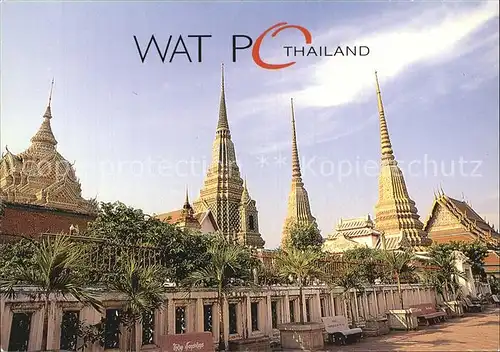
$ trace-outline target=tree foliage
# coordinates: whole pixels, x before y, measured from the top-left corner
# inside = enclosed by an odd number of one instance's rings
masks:
[[[21,267],[30,267],[34,265],[33,259],[36,247],[36,242],[26,238],[23,238],[18,241],[14,241],[0,245],[0,278],[5,278],[14,274],[14,269]]]
[[[249,249],[239,244],[230,242],[221,235],[215,234],[212,238],[206,254],[208,262],[205,266],[193,272],[184,280],[184,284],[188,287],[212,287],[217,289],[217,293],[219,310],[219,351],[225,350],[224,329],[224,317],[222,308],[226,299],[226,295],[230,289],[236,286],[245,286],[251,284],[253,280],[253,270],[258,265],[257,261],[253,258]]]
[[[387,250],[383,249],[381,257],[387,267],[387,269],[396,283],[397,284],[398,294],[400,302],[401,308],[402,310],[404,306],[403,296],[401,288],[402,278],[411,278],[415,274],[416,270],[415,264],[417,259],[414,253],[411,249],[399,250]],[[385,241],[385,238],[382,239]]]
[[[42,350],[46,350],[47,345],[49,300],[50,295],[72,296],[82,303],[90,305],[96,309],[101,310],[102,305],[93,295],[85,281],[85,255],[81,246],[62,235],[54,238],[46,238],[31,247],[27,243],[23,244],[33,253],[32,259],[27,261],[21,260],[11,260],[5,276],[0,279],[0,294],[9,297],[15,297],[19,292],[19,287],[32,287],[36,290],[24,292],[24,293],[35,298],[43,301],[44,317],[42,332]],[[13,246],[17,249],[23,249],[24,247]]]
[[[124,297],[124,305],[119,313],[120,321],[127,330],[129,338],[128,347],[129,352],[133,350],[132,341],[132,333],[135,329],[136,323],[141,322],[145,315],[163,306],[166,300],[164,294],[166,290],[164,284],[164,270],[161,266],[155,265],[142,265],[133,258],[128,256],[120,257],[116,272],[109,276],[106,281],[107,288],[113,292],[117,292]]]
[[[431,256],[438,257],[443,256],[456,250],[461,252],[470,260],[471,264],[471,269],[474,276],[479,278],[486,279],[486,275],[484,269],[484,260],[488,255],[488,250],[486,246],[478,241],[474,242],[454,242],[438,244],[432,246],[429,252]]]
[[[171,224],[145,214],[139,209],[135,209],[120,202],[113,203],[101,203],[97,217],[89,226],[86,235],[96,238],[102,239],[120,246],[136,246],[147,245],[160,250],[168,278],[175,283],[180,283],[192,272],[205,266],[209,260],[205,254],[210,244],[211,237],[197,234],[182,230]]]
[[[365,282],[369,284],[375,284],[375,280],[387,281],[387,272],[383,264],[382,259],[383,254],[382,251],[374,248],[362,247],[351,249],[344,252],[342,257],[344,261],[352,262],[358,276]]]
[[[460,293],[458,279],[461,278],[465,278],[465,274],[458,270],[455,264],[455,254],[453,251],[441,250],[439,248],[433,247],[429,252],[430,259],[425,263],[433,268],[424,271],[424,280],[431,284],[446,302],[448,299],[447,294],[451,294],[453,300],[457,300]]]
[[[287,236],[288,240],[286,244],[287,247],[292,247],[301,250],[313,250],[320,251],[323,243],[323,239],[317,226],[316,223],[311,223],[305,224],[294,221],[289,223],[286,227],[285,232]]]
[[[323,270],[322,253],[310,247],[304,250],[302,250],[292,247],[290,247],[280,252],[279,252],[276,258],[276,264],[278,271],[283,278],[290,279],[291,281],[299,286],[300,318],[300,323],[304,324],[303,307],[304,305],[302,291],[305,285],[317,279],[323,279],[325,276],[325,271]]]

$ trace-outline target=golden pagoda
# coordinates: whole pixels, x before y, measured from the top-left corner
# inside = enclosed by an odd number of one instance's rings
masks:
[[[292,132],[292,179],[287,208],[287,214],[284,223],[281,242],[282,246],[286,246],[289,236],[289,229],[293,224],[306,225],[310,224],[317,227],[316,219],[311,212],[308,194],[306,190],[302,179],[299,158],[296,134],[295,119],[293,100],[291,98],[291,110]]]
[[[84,199],[81,194],[81,185],[76,175],[73,167],[56,149],[57,142],[52,131],[51,124],[52,115],[51,110],[51,103],[54,80],[52,82],[48,103],[43,117],[43,121],[39,129],[31,139],[31,144],[28,149],[18,155],[12,154],[6,146],[6,152],[0,160],[0,200],[5,202],[34,205],[70,211],[85,214],[93,214],[96,210],[94,202]]]
[[[204,185],[200,192],[199,198],[193,204],[195,212],[205,212],[209,210],[215,219],[219,231],[228,238],[235,241],[239,238],[245,238],[252,239],[250,243],[244,243],[253,246],[263,247],[264,242],[259,232],[258,226],[253,228],[247,237],[244,233],[246,226],[242,226],[241,220],[242,212],[242,196],[244,192],[243,182],[237,163],[234,145],[231,139],[231,135],[228,121],[225,94],[224,69],[222,64],[221,75],[221,91],[218,122],[216,130],[216,136],[213,145],[211,163],[209,167],[204,181]],[[256,208],[248,210],[254,220],[254,224],[258,225]],[[255,208],[255,202],[250,202],[246,204],[251,208]]]
[[[428,238],[427,234],[423,229],[423,224],[419,219],[418,211],[413,200],[409,196],[402,171],[399,167],[395,158],[389,136],[381,95],[377,74],[375,71],[376,85],[376,90],[378,105],[381,141],[381,161],[379,179],[379,196],[378,201],[375,207],[376,229],[384,233],[386,242],[385,245],[387,249],[398,249],[406,242],[419,251],[419,247],[430,245],[432,241]]]

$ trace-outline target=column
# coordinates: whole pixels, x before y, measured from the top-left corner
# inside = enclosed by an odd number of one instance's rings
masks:
[[[290,321],[289,299],[289,295],[288,292],[287,292],[282,300],[283,304],[282,305],[283,316],[282,314],[282,323],[289,323]]]
[[[264,310],[265,314],[264,315],[266,329],[265,327],[265,335],[268,336],[272,336],[273,334],[272,319],[272,300],[269,291],[266,295],[265,302],[263,299],[262,303],[264,306]]]
[[[315,302],[316,300],[315,308],[314,310],[316,311],[314,315],[314,316],[311,317],[311,321],[321,322],[321,316],[322,318],[321,309],[321,299],[320,295],[319,290],[318,290],[315,295]],[[325,310],[325,315],[326,313],[326,304],[324,308]]]
[[[352,295],[354,299],[354,309],[357,322],[358,320],[359,322],[359,312],[358,303],[357,294],[357,290],[354,290],[353,295]],[[354,317],[353,318],[354,320]]]
[[[336,314],[335,300],[333,296],[333,292],[330,292],[329,296],[330,298],[330,303],[331,307],[330,316],[335,316]]]
[[[52,299],[49,304],[48,315],[48,326],[47,349],[52,350],[59,349],[60,343],[60,338],[61,330],[60,328],[62,319],[63,309],[57,309],[56,302]]]
[[[302,295],[302,300],[303,304],[302,309],[304,320],[305,322],[307,318],[306,304],[307,306],[306,296],[303,290]],[[299,309],[296,311],[300,311],[300,303],[299,305]]]
[[[371,311],[369,302],[367,292],[366,290],[363,295],[365,299],[366,308],[365,319],[368,317],[372,316],[372,311]],[[372,295],[374,295],[374,293],[372,290]]]
[[[175,304],[173,298],[172,298],[168,300],[167,311],[167,333],[170,334],[175,334]]]
[[[197,298],[196,301],[196,305],[194,317],[195,321],[195,332],[203,332],[204,330],[204,305],[203,298]],[[212,315],[213,317],[213,312]]]
[[[252,325],[251,306],[251,299],[250,294],[247,293],[246,296],[246,322],[246,330],[244,326],[244,331],[243,336],[249,338],[252,334]]]

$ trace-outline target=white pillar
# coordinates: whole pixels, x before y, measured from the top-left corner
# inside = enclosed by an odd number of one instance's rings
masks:
[[[195,329],[196,332],[203,332],[204,330],[204,305],[203,298],[197,298],[196,301],[196,307],[194,316],[196,320]],[[212,311],[212,315],[213,317],[213,313]]]
[[[244,326],[244,329],[243,336],[247,338],[251,336],[252,336],[252,323],[251,304],[251,298],[249,294],[246,294],[246,300],[245,298],[246,304],[246,330]]]
[[[329,296],[330,298],[330,306],[331,304],[330,316],[335,316],[336,314],[335,300],[333,296],[333,292],[330,292]]]
[[[265,332],[266,336],[272,336],[273,334],[272,319],[272,300],[269,291],[266,295],[266,297],[265,301],[262,301],[262,304],[265,305],[265,313],[266,311],[265,318],[265,327],[266,325]]]

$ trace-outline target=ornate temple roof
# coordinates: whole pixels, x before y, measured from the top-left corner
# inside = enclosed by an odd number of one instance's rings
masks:
[[[432,243],[423,229],[423,224],[419,218],[418,211],[413,200],[409,196],[403,174],[396,161],[390,139],[377,75],[375,71],[377,101],[379,114],[381,145],[381,164],[379,176],[379,194],[378,201],[375,207],[376,214],[376,226],[377,230],[382,231],[387,235],[397,235],[401,233],[413,246],[426,246]]]
[[[441,206],[448,210],[450,214],[455,217],[457,224],[459,224],[476,236],[482,241],[489,244],[500,244],[500,233],[488,223],[465,201],[461,201],[450,197],[445,194],[441,189],[437,194],[435,193],[432,207],[428,217],[425,223],[424,230],[428,231],[434,217],[439,207]]]
[[[215,220],[210,210],[208,210],[196,213],[192,207],[189,201],[188,191],[186,188],[186,195],[184,204],[182,208],[174,211],[154,215],[154,217],[158,219],[163,222],[169,222],[167,223],[178,225],[181,229],[188,228],[196,230],[201,230],[201,224],[208,219],[215,230],[218,230],[217,225]]]
[[[291,111],[292,133],[292,178],[291,187],[288,200],[287,214],[284,222],[282,240],[283,244],[287,238],[287,230],[291,223],[295,222],[301,224],[316,224],[316,220],[311,212],[308,194],[305,188],[302,180],[297,142],[296,133],[293,99],[291,99]]]
[[[342,233],[336,233],[335,235],[331,236],[323,243],[322,250],[326,252],[333,253],[341,253],[351,249],[360,248],[366,246],[350,239]]]
[[[81,185],[73,167],[56,149],[57,142],[52,131],[51,125],[52,113],[51,109],[52,91],[51,87],[48,104],[40,127],[31,139],[31,144],[24,152],[14,155],[6,146],[6,152],[0,160],[0,199],[9,202],[23,204],[30,204],[71,211],[86,214],[93,214],[96,210],[95,202],[84,199],[81,194]]]
[[[337,225],[335,234],[342,232],[346,236],[350,238],[355,237],[359,237],[372,235],[377,236],[381,233],[375,229],[375,225],[369,214],[368,216],[363,217],[348,219],[340,219]]]

